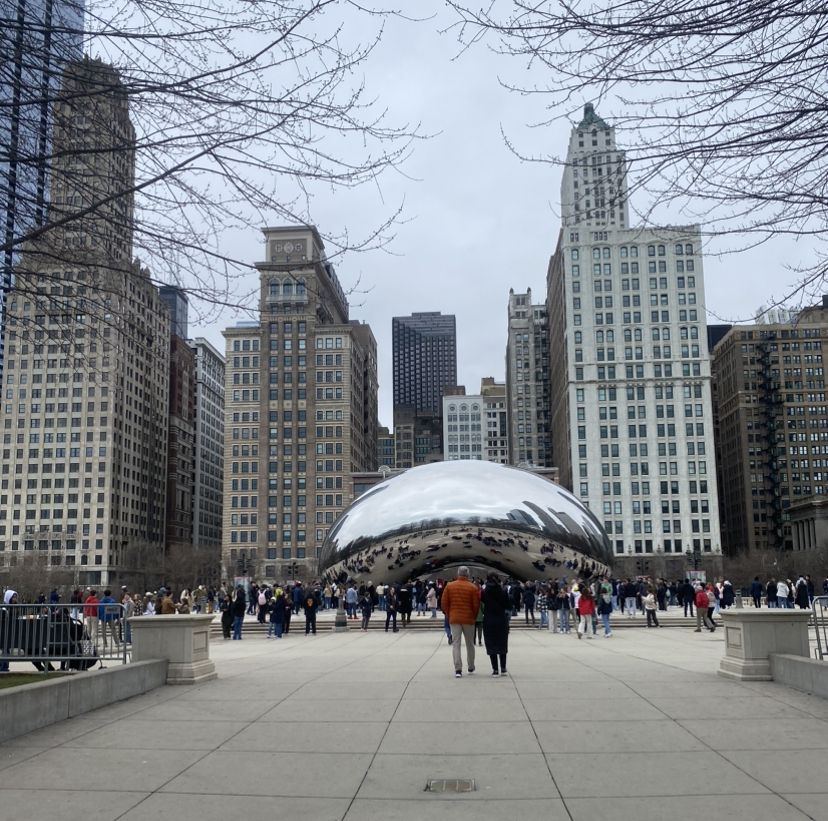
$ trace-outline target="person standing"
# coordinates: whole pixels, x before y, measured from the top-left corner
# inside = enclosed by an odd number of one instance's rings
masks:
[[[483,610],[483,635],[486,647],[486,652],[490,659],[493,677],[508,674],[507,665],[509,622],[511,610],[511,604],[508,595],[499,582],[496,573],[489,573],[481,595],[481,606]]]
[[[539,615],[539,629],[548,628],[548,603],[547,590],[545,586],[541,586],[538,591],[536,600],[536,604]]]
[[[359,600],[358,605],[362,618],[360,632],[367,632],[370,618],[373,610],[373,603],[369,594],[366,591]]]
[[[657,608],[657,603],[653,588],[650,586],[643,595],[642,599],[647,621],[647,627],[659,627],[656,610]]]
[[[84,614],[87,632],[93,645],[97,646],[98,633],[99,627],[99,613],[98,609],[99,601],[94,590],[89,590],[89,595],[84,602]]]
[[[604,628],[604,637],[611,637],[612,633],[610,625],[610,615],[613,609],[612,598],[612,588],[610,584],[606,583],[602,585],[600,596],[597,603],[597,608],[602,620]]]
[[[475,631],[474,638],[478,645],[478,646],[482,646],[483,640],[483,630],[484,610],[484,606],[481,599],[478,610],[478,613],[475,622]],[[482,596],[482,589],[481,594]]]
[[[627,618],[635,618],[636,612],[636,607],[637,591],[634,583],[628,577],[625,581],[623,591],[624,607]]]
[[[761,608],[761,601],[763,588],[758,576],[756,576],[750,586],[750,595],[753,601],[753,606],[757,609]]]
[[[345,596],[346,607],[348,616],[348,619],[357,619],[357,606],[359,597],[356,588],[352,582],[348,587]]]
[[[269,624],[267,638],[270,638],[272,634],[276,639],[282,639],[283,633],[287,603],[282,589],[277,587],[270,599],[269,608]]]
[[[331,606],[331,585],[326,583],[323,593],[324,609],[329,610]]]
[[[220,600],[221,623],[223,638],[225,640],[231,640],[231,633],[233,625],[233,613],[232,602],[226,597]]]
[[[689,614],[692,619],[694,612],[695,590],[689,579],[685,579],[681,589],[681,597],[684,608],[684,616],[687,617],[689,607]]]
[[[312,587],[309,586],[305,592],[305,597],[303,601],[303,605],[305,620],[305,636],[311,633],[316,636],[316,620],[317,612],[322,603],[317,584]]]
[[[535,626],[535,614],[534,612],[536,596],[533,587],[527,582],[523,591],[523,601],[526,625],[528,626],[530,615],[532,626]]]
[[[572,608],[572,599],[569,586],[563,583],[558,594],[560,626],[559,634],[570,634],[570,612]]]
[[[725,609],[732,607],[735,601],[735,592],[730,581],[725,579],[722,584],[722,588],[720,596],[720,608]]]
[[[710,624],[714,629],[717,625],[714,616],[716,601],[715,597],[717,590],[715,586],[711,583],[707,583],[706,590],[708,597],[708,608],[707,613]]]
[[[473,674],[475,670],[474,625],[478,613],[480,594],[476,586],[469,581],[469,567],[461,566],[458,570],[458,578],[446,585],[442,598],[442,607],[450,625],[452,640],[452,653],[456,678],[462,678],[462,642],[466,644],[467,666],[469,674]]]
[[[240,584],[236,589],[235,598],[232,604],[233,624],[233,631],[232,640],[242,640],[242,627],[247,606],[245,591]]]
[[[410,624],[413,602],[413,593],[411,584],[409,583],[400,586],[397,596],[397,605],[403,627]]]
[[[595,601],[588,585],[584,584],[579,586],[581,595],[578,602],[579,622],[577,631],[579,641],[584,633],[588,638],[592,638],[589,634],[589,628],[595,609]]]
[[[778,604],[777,599],[777,585],[775,579],[771,578],[766,585],[766,596],[768,608],[772,609],[776,609]]]
[[[804,577],[800,576],[796,583],[795,592],[795,604],[801,609],[810,609],[810,601],[808,593],[807,583]]]
[[[436,620],[437,616],[436,614],[437,606],[437,594],[433,585],[429,585],[428,592],[426,598],[426,606],[431,612],[431,618]]]
[[[389,631],[389,623],[393,628],[393,632],[398,632],[397,621],[397,601],[395,591],[391,585],[387,585],[385,589],[385,610],[386,614],[385,633]]]
[[[777,583],[777,607],[784,609],[788,608],[788,603],[789,587],[783,579],[780,579]]]

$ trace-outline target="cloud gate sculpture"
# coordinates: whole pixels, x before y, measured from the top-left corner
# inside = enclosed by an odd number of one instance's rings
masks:
[[[596,517],[571,492],[527,470],[487,462],[462,460],[430,464],[408,470],[374,486],[354,501],[330,530],[321,552],[319,570],[321,578],[398,584],[419,577],[444,577],[452,575],[449,569],[464,565],[487,568],[519,580],[607,573],[612,563],[611,544]]]

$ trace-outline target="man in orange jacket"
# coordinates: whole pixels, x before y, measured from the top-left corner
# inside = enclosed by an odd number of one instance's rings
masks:
[[[452,638],[452,653],[456,678],[462,678],[461,636],[466,644],[468,673],[473,674],[475,670],[474,624],[479,611],[480,595],[479,589],[469,581],[469,567],[461,566],[458,570],[458,578],[446,585],[442,595],[441,606],[450,626]]]

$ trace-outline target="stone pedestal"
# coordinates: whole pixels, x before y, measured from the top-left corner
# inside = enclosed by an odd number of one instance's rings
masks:
[[[806,610],[768,609],[751,609],[733,610],[729,609],[721,612],[725,636],[725,657],[720,661],[719,676],[746,681],[765,681],[772,680],[770,661],[770,654],[784,654],[809,657],[808,622],[811,612]]]
[[[198,684],[218,678],[214,663],[210,660],[209,643],[210,627],[214,617],[210,615],[194,615],[144,616],[128,619],[132,629],[132,661],[144,661],[154,659],[168,659],[167,684]]]
[[[334,623],[333,632],[349,632],[349,625],[346,613],[344,607],[344,594],[340,594],[338,598],[338,605]]]

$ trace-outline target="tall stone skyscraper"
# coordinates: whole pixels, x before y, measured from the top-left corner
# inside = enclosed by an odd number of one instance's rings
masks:
[[[508,417],[508,463],[512,465],[527,463],[542,467],[551,466],[552,462],[549,429],[549,326],[545,304],[533,304],[531,288],[525,294],[516,294],[510,289],[508,310],[509,328],[506,353],[506,386]]]
[[[134,132],[129,118],[128,99],[115,70],[99,61],[86,59],[69,65],[63,75],[61,107],[56,114],[51,206],[58,216],[70,216],[97,203],[104,203],[87,218],[74,220],[25,245],[9,300],[6,333],[7,367],[3,376],[3,457],[0,484],[0,568],[15,565],[36,551],[51,565],[74,569],[77,584],[111,584],[163,549],[167,450],[167,405],[169,315],[147,273],[132,257]]]
[[[0,338],[3,334],[6,298],[11,287],[13,265],[23,247],[12,242],[33,228],[43,225],[48,212],[54,105],[59,93],[62,72],[67,63],[81,59],[83,42],[84,4],[81,0],[0,0],[0,99],[4,100],[0,113],[0,221],[2,242],[6,247],[0,256]],[[3,350],[0,346],[0,377],[3,365]]]
[[[313,575],[319,551],[327,532],[346,506],[353,472],[377,470],[377,350],[370,326],[349,318],[348,302],[332,264],[326,259],[323,242],[315,227],[289,226],[265,228],[265,261],[257,263],[261,285],[260,320],[226,329],[223,578],[243,576],[274,581]]]
[[[562,229],[547,274],[550,345],[552,448],[562,484],[572,489],[604,523],[621,569],[628,573],[653,573],[676,579],[686,571],[685,552],[697,550],[704,566],[713,572],[719,565],[721,549],[714,456],[710,363],[708,356],[700,227],[693,225],[654,229],[629,226],[625,156],[616,146],[614,130],[587,105],[582,122],[572,130],[561,188]]]
[[[401,405],[413,405],[417,412],[424,412],[439,416],[442,412],[443,388],[457,384],[456,321],[454,315],[443,315],[439,312],[420,312],[407,317],[393,317],[392,322],[393,370],[393,400],[395,408]]]

